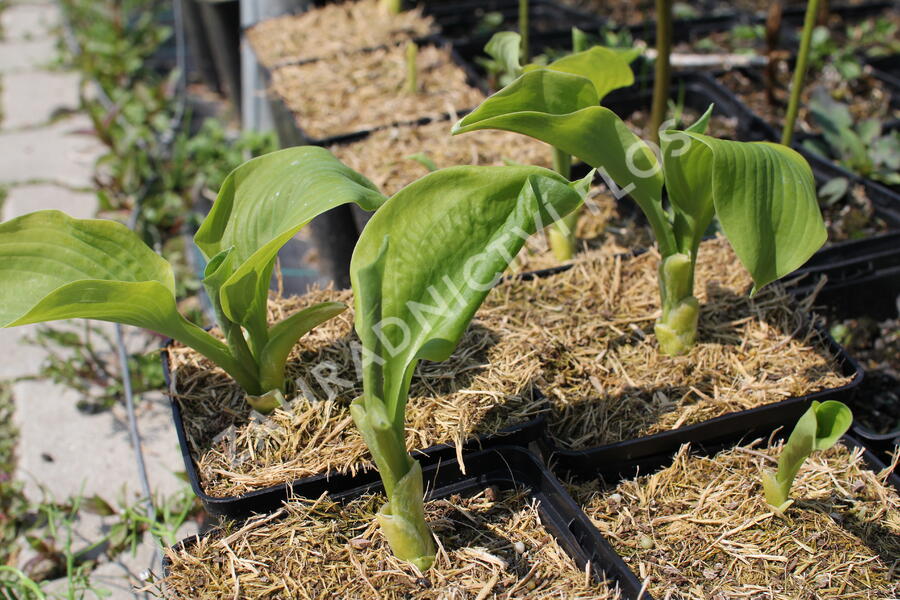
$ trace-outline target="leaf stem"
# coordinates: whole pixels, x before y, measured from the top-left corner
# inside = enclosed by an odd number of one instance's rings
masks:
[[[804,24],[798,56],[794,71],[788,108],[782,132],[781,143],[789,147],[792,141],[795,123],[799,108],[799,104],[808,65],[812,34],[814,29],[818,12],[819,0],[808,0],[807,8],[804,19]]]
[[[530,29],[529,18],[529,0],[519,0],[518,8],[519,18],[519,32],[521,40],[521,64],[526,65],[530,60],[530,37],[529,33]]]
[[[672,14],[672,6],[673,0],[656,0],[656,46],[657,54],[655,64],[655,74],[649,134],[651,141],[657,144],[659,143],[659,129],[665,120],[671,79],[671,72],[670,57],[673,33]]]
[[[693,295],[694,271],[693,260],[687,254],[676,253],[662,259],[659,269],[659,276],[662,313],[654,328],[661,351],[667,355],[674,356],[686,353],[694,344],[696,340],[699,312],[699,302]]]
[[[175,339],[201,353],[227,372],[248,394],[257,395],[264,391],[260,389],[255,362],[250,367],[234,357],[228,347],[203,329],[183,318],[180,314],[177,327],[174,331],[161,332]]]
[[[575,231],[581,210],[578,208],[550,225],[548,232],[549,243],[555,258],[561,262],[571,260],[575,253],[576,246]],[[553,167],[555,171],[567,179],[571,179],[571,165],[572,159],[571,155],[554,146],[553,151]]]

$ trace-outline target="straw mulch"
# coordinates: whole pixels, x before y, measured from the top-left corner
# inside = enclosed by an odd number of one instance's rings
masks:
[[[509,343],[528,341],[540,356],[542,375],[537,385],[549,396],[553,405],[549,433],[561,447],[576,449],[596,446],[689,425],[726,414],[841,385],[849,380],[839,373],[837,361],[818,332],[807,324],[806,311],[779,285],[769,285],[750,299],[751,279],[723,237],[702,243],[697,266],[695,293],[702,305],[697,345],[685,356],[671,357],[660,354],[652,327],[659,314],[658,255],[654,250],[629,259],[598,250],[577,260],[572,270],[544,279],[511,282],[490,293],[483,311],[493,307],[503,312]]]
[[[301,14],[281,17],[264,21],[247,30],[247,37],[260,63],[269,68],[288,62],[297,62],[331,57],[336,55],[352,53],[362,49],[396,44],[435,33],[437,28],[430,17],[423,16],[419,7],[393,16],[382,9],[378,0],[360,0],[353,2],[340,2],[330,3]]]
[[[193,600],[301,598],[328,598],[402,600],[450,599],[613,600],[620,596],[607,585],[594,583],[584,572],[580,571],[548,532],[541,527],[537,509],[524,492],[501,492],[491,488],[472,497],[455,496],[426,503],[426,517],[440,544],[435,565],[423,575],[393,557],[372,518],[384,499],[380,496],[365,496],[342,506],[328,500],[298,500],[286,504],[275,516],[253,518],[241,527],[230,522],[216,538],[206,537],[182,551],[166,551],[171,563],[166,581],[167,597]]]
[[[867,468],[859,453],[840,445],[826,452],[813,454],[802,467],[791,492],[794,504],[779,518],[765,502],[761,484],[762,470],[774,470],[781,448],[749,445],[723,451],[715,457],[691,456],[684,446],[671,466],[651,475],[620,483],[616,488],[598,492],[596,483],[578,486],[576,493],[589,516],[637,575],[649,579],[649,590],[656,598],[730,600],[735,598],[881,600],[900,596],[900,494],[881,477]]]
[[[504,165],[509,161],[522,164],[550,167],[552,150],[549,145],[526,136],[509,132],[491,131],[480,131],[454,136],[450,136],[452,122],[442,121],[419,126],[399,126],[380,130],[354,143],[333,145],[328,148],[344,163],[368,177],[385,195],[392,195],[408,184],[429,172],[425,166],[409,156],[419,153],[425,154],[439,168],[461,165]]]
[[[205,492],[215,496],[229,496],[331,471],[352,472],[372,465],[368,451],[349,414],[350,401],[363,393],[358,368],[360,352],[352,326],[353,312],[351,308],[302,337],[287,363],[290,410],[277,410],[263,420],[252,419],[242,391],[223,371],[189,348],[176,344],[170,352],[178,401],[182,409],[188,440]],[[506,427],[532,420],[547,410],[546,402],[537,397],[531,382],[537,377],[538,357],[528,343],[507,343],[501,331],[477,316],[450,359],[440,363],[421,363],[415,374],[409,396],[406,436],[409,449],[424,448],[441,443],[459,444],[476,434],[495,433]],[[337,300],[352,305],[351,291],[315,290],[300,298],[270,299],[270,322],[277,321],[313,303]]]
[[[281,67],[272,71],[272,88],[294,114],[300,128],[309,136],[320,138],[381,127],[401,122],[411,122],[424,118],[441,118],[447,114],[476,107],[484,98],[482,92],[467,83],[465,70],[454,63],[448,48],[431,45],[422,46],[418,53],[418,93],[408,93],[405,88],[407,70],[405,46],[400,45],[349,55],[337,56],[329,60]]]

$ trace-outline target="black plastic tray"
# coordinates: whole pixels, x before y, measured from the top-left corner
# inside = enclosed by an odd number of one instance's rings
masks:
[[[867,298],[868,294],[855,294],[851,291],[854,286],[863,286],[870,276],[877,276],[880,271],[900,266],[900,231],[892,231],[861,240],[852,240],[831,245],[817,252],[803,267],[787,277],[786,281],[796,281],[795,286],[789,289],[794,295],[803,296],[813,291],[819,284],[820,278],[824,276],[827,280],[826,297],[836,300],[838,296],[848,296],[848,300],[861,297],[866,298],[866,303],[879,302],[880,298]],[[829,290],[836,290],[835,286],[843,286],[839,295]]]
[[[792,424],[807,410],[813,400],[842,400],[850,403],[853,391],[863,380],[863,371],[857,363],[824,331],[829,347],[839,361],[842,374],[852,378],[850,382],[837,388],[823,390],[802,396],[790,398],[754,408],[727,414],[705,421],[671,430],[582,450],[559,449],[549,438],[544,441],[554,460],[563,471],[575,469],[585,461],[615,465],[673,452],[684,443],[711,445],[732,439],[736,436],[768,431],[776,427]]]
[[[620,463],[610,463],[605,456],[600,454],[586,455],[578,462],[559,464],[552,470],[557,473],[562,473],[572,478],[584,481],[599,479],[605,484],[614,485],[618,482],[636,477],[651,474],[670,465],[675,451]],[[840,442],[852,449],[863,448],[863,459],[872,471],[879,472],[886,468],[885,464],[874,454],[853,437],[845,435]],[[740,435],[724,443],[713,445],[692,445],[692,452],[696,451],[704,455],[713,455],[720,451],[752,439],[758,436]],[[888,484],[900,492],[900,474],[894,472],[888,478]],[[784,430],[778,436],[787,435]],[[636,577],[632,571],[632,576]]]
[[[186,473],[192,489],[210,514],[235,519],[245,517],[253,513],[267,513],[277,509],[289,495],[314,498],[326,492],[336,494],[379,481],[378,471],[372,469],[358,472],[354,475],[332,472],[315,475],[234,496],[218,497],[207,494],[203,489],[190,449],[179,403],[173,396],[170,400],[175,428]],[[500,445],[513,446],[526,446],[540,437],[544,430],[546,418],[542,415],[525,422],[509,426],[494,434],[479,434],[465,442],[461,451],[467,453],[471,451]],[[456,457],[458,449],[450,444],[438,444],[412,453],[424,466]],[[172,383],[167,348],[171,340],[161,350],[162,365],[167,389],[171,389]],[[534,393],[542,398],[540,391],[535,388]]]
[[[900,246],[895,245],[893,254],[878,255],[870,261],[865,259],[858,262],[859,272],[842,280],[830,281],[822,288],[816,299],[816,305],[830,318],[839,320],[848,318],[869,317],[879,321],[897,317],[900,312],[898,301],[900,297]],[[894,450],[900,443],[900,432],[880,434],[858,423],[853,423],[851,433],[871,450],[886,458],[888,453]],[[853,406],[862,406],[868,399],[863,385],[854,395],[852,401]],[[893,234],[882,241],[900,241],[900,234]],[[880,262],[883,266],[865,270],[871,264]],[[896,384],[900,390],[900,380]]]
[[[441,2],[424,2],[423,13],[433,17],[440,29],[441,35],[457,44],[471,44],[483,46],[496,31],[519,30],[519,0],[464,0],[460,2],[447,3]],[[592,15],[550,0],[529,0],[529,36],[560,32],[571,38],[571,27],[577,27],[582,30],[591,32],[598,31],[602,25],[602,21]],[[479,31],[479,27],[484,17],[490,13],[502,15],[502,21],[496,29]]]
[[[492,485],[502,489],[528,488],[530,499],[536,499],[541,523],[556,539],[562,548],[572,557],[580,571],[590,569],[595,580],[617,584],[628,598],[638,598],[642,584],[596,529],[559,482],[538,458],[523,448],[507,446],[498,447],[473,453],[466,458],[467,474],[462,473],[457,462],[451,459],[423,467],[428,499],[444,498],[456,494],[474,494]],[[380,481],[374,481],[332,496],[336,501],[348,501],[362,494],[382,491]],[[176,552],[197,542],[197,535],[183,540],[173,547]],[[164,572],[168,575],[169,561],[166,557],[163,563]],[[640,600],[653,600],[647,593],[640,595]]]

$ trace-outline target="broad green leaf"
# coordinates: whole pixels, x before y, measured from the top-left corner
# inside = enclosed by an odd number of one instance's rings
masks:
[[[283,385],[285,364],[292,349],[299,339],[315,327],[339,314],[348,307],[340,302],[324,302],[306,308],[297,312],[274,325],[268,332],[268,342],[264,348],[259,360],[260,382],[261,388],[265,390],[280,389]]]
[[[692,125],[686,128],[685,131],[703,134],[707,134],[708,125],[714,109],[714,104],[710,104],[710,105],[701,117],[695,121]]]
[[[521,37],[518,33],[512,32],[499,32],[494,34],[485,46],[484,51],[500,65],[503,66],[504,72],[516,78],[520,73],[522,69],[520,62],[521,60]]]
[[[74,219],[58,211],[40,211],[0,224],[0,325],[5,327],[45,321],[83,317],[124,323],[155,330],[170,336],[180,318],[174,306],[174,277],[170,265],[153,251],[125,226],[111,221]]]
[[[764,473],[763,484],[767,502],[778,510],[783,510],[790,504],[789,495],[792,484],[803,463],[814,450],[826,450],[836,444],[849,428],[852,422],[852,413],[846,405],[837,401],[827,401],[823,402],[813,401],[810,407],[798,421],[785,444],[778,462],[777,474]]]
[[[413,370],[419,359],[444,360],[450,355],[488,291],[531,234],[578,207],[584,199],[591,176],[573,184],[551,171],[536,167],[453,167],[429,174],[401,190],[379,209],[365,228],[354,251],[350,270],[356,306],[356,329],[364,348],[364,387],[366,397],[382,400],[392,423],[402,432],[406,395]]]
[[[324,148],[303,146],[271,153],[246,162],[228,175],[208,216],[196,234],[195,241],[208,258],[232,248],[234,271],[219,288],[222,310],[229,319],[252,330],[260,331],[265,328],[265,306],[274,260],[280,248],[314,217],[334,207],[350,202],[356,203],[366,210],[375,210],[385,199],[371,182],[343,164]]]
[[[741,142],[722,140],[695,133],[686,133],[698,143],[707,147],[712,155],[711,183],[715,212],[726,236],[740,260],[754,280],[754,292],[770,282],[778,279],[800,267],[826,240],[827,234],[818,205],[812,172],[806,161],[796,152],[782,145],[763,142]],[[693,149],[684,156],[693,156]]]
[[[668,130],[661,137],[666,191],[673,210],[673,227],[678,250],[695,260],[698,246],[715,212],[712,175],[713,165],[712,152],[708,146],[697,142],[684,132]],[[697,128],[705,128],[701,120]]]
[[[848,407],[839,401],[825,401],[823,402],[813,402],[813,407],[815,412],[816,426],[814,438],[814,450],[826,450],[835,445],[838,441],[849,429],[852,423],[852,413]]]
[[[674,251],[674,242],[661,199],[663,176],[658,161],[649,146],[628,129],[627,125],[611,111],[596,104],[598,100],[594,84],[583,76],[544,69],[539,69],[525,74],[509,86],[485,100],[477,109],[459,121],[451,133],[456,134],[485,129],[500,129],[524,134],[545,142],[588,163],[629,193],[641,207],[652,227],[662,250],[666,255]]]
[[[579,75],[588,79],[593,83],[599,104],[610,91],[634,84],[634,76],[627,59],[617,52],[608,48],[597,46],[584,51],[563,57],[549,64],[546,68],[550,70]]]
[[[255,375],[233,358],[226,346],[186,319],[177,311],[174,294],[174,279],[170,265],[148,247],[131,231],[123,225],[108,220],[74,219],[58,211],[40,211],[0,224],[0,326],[7,327],[62,319],[85,318],[121,323],[152,330],[183,342],[202,353],[225,369],[245,388],[254,389]]]

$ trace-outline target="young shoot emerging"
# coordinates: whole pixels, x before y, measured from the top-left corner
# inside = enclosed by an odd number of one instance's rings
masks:
[[[208,260],[203,283],[213,306],[224,343],[181,315],[176,306],[173,268],[123,225],[108,220],[74,219],[58,211],[40,211],[0,224],[0,326],[7,327],[63,319],[84,318],[116,322],[152,330],[188,345],[226,371],[247,393],[248,403],[263,413],[278,407],[285,384],[284,367],[291,348],[304,333],[347,308],[341,303],[328,302],[309,307],[270,327],[267,322],[267,297],[277,251],[315,216],[336,206],[353,201],[368,210],[375,210],[385,199],[370,182],[319,147],[298,147],[271,153],[244,163],[226,178],[213,207],[194,238]]]
[[[616,198],[629,194],[644,212],[655,236],[662,259],[658,274],[662,313],[654,328],[662,352],[671,355],[684,354],[695,344],[700,306],[694,295],[694,268],[700,243],[714,216],[754,283],[754,291],[800,267],[826,240],[826,230],[818,207],[811,168],[799,154],[779,144],[726,141],[705,135],[712,107],[686,131],[662,131],[659,157],[650,144],[639,139],[615,113],[599,105],[599,100],[614,82],[596,61],[581,60],[574,54],[564,68],[533,68],[490,97],[453,127],[454,134],[484,129],[499,129],[525,134],[545,142],[596,167]],[[665,185],[668,204],[663,203]]]
[[[590,72],[597,96],[586,97],[579,106],[584,107],[599,104],[607,94],[615,89],[631,85],[635,81],[630,65],[638,52],[613,50],[599,46],[586,50],[587,37],[580,30],[572,28],[573,54],[557,60],[541,68],[567,73]],[[527,54],[522,49],[525,43],[520,43],[520,35],[513,32],[501,32],[494,35],[485,46],[485,52],[492,58],[490,62],[501,74],[499,78],[500,84],[512,82],[522,74],[542,67],[532,64],[522,66],[523,54],[527,61]],[[576,247],[575,231],[579,215],[577,210],[548,228],[549,243],[556,259],[561,262],[571,260],[575,253]],[[570,178],[572,158],[570,154],[553,145],[553,169],[565,177]]]
[[[547,169],[535,167],[483,167],[465,166],[435,171],[408,186],[389,199],[368,222],[353,253],[350,272],[355,301],[355,327],[362,344],[363,395],[352,402],[351,413],[373,457],[383,482],[387,498],[376,517],[395,555],[424,571],[433,563],[435,551],[432,535],[424,518],[422,472],[418,462],[410,457],[405,442],[405,411],[411,379],[419,360],[443,361],[450,356],[483,300],[528,237],[547,224],[577,208],[584,200],[590,178],[573,183]]]
[[[834,446],[850,427],[853,418],[850,409],[839,401],[827,401],[823,402],[813,401],[809,409],[801,416],[784,447],[778,462],[778,469],[776,473],[766,471],[763,475],[763,487],[767,503],[780,513],[787,509],[793,501],[789,499],[791,486],[802,465],[811,453],[816,450],[826,450]]]
[[[406,46],[406,67],[407,71],[406,75],[405,90],[408,94],[416,94],[418,91],[418,68],[417,64],[418,54],[418,47],[415,42],[409,41]]]

